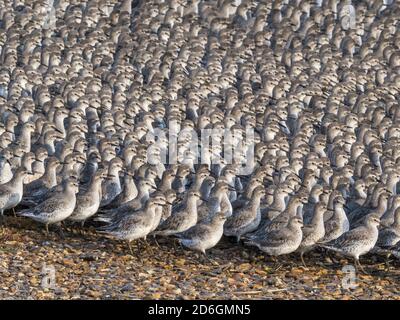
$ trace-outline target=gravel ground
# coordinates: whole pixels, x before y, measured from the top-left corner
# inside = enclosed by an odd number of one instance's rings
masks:
[[[398,292],[400,274],[398,261],[391,261],[388,268],[382,259],[374,256],[365,256],[362,261],[367,274],[359,274],[354,282],[348,282],[349,274],[341,269],[350,262],[335,256],[320,261],[321,255],[317,251],[305,257],[308,267],[302,267],[298,255],[291,255],[275,261],[264,257],[259,251],[239,246],[232,246],[226,238],[215,248],[209,251],[210,260],[179,247],[175,249],[173,240],[161,239],[159,243],[161,250],[153,239],[149,239],[149,245],[141,244],[140,256],[131,255],[126,245],[97,235],[89,229],[83,234],[78,230],[64,231],[64,238],[54,230],[46,237],[42,227],[24,219],[10,217],[6,217],[5,224],[0,229],[0,298],[5,299],[283,299],[399,299]],[[355,285],[348,288],[346,282]]]

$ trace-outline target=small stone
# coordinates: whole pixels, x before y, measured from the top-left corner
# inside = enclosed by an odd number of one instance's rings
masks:
[[[84,254],[80,256],[80,260],[81,259],[85,261],[96,261],[98,260],[98,256],[91,254]]]
[[[124,285],[120,290],[122,292],[132,291],[134,288],[132,284],[130,283],[128,283]]]

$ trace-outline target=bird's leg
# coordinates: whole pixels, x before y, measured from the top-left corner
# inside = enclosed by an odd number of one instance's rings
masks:
[[[277,262],[276,257],[274,256],[270,256],[267,254],[264,255],[265,262],[271,262],[271,261],[275,263]]]
[[[6,221],[6,217],[4,215],[4,210],[1,210],[0,221],[1,225],[5,225],[6,224],[5,219]]]
[[[137,246],[136,255],[139,261],[142,262],[142,259],[140,254],[141,252],[141,245],[139,239],[137,242],[136,240]]]
[[[128,247],[132,256],[134,255],[133,252],[131,245],[131,241],[129,240],[127,241]]]
[[[206,251],[203,251],[203,254],[207,261],[212,264],[215,264],[215,261],[210,258],[207,254]]]
[[[17,217],[14,207],[12,209],[14,217]]]
[[[355,259],[355,263],[356,267],[358,266],[363,273],[366,274],[367,274],[367,273],[361,264],[359,260],[360,259]]]
[[[386,254],[386,257],[385,261],[386,271],[389,271],[390,269],[390,261],[389,259],[391,255],[391,253],[387,253],[389,254]]]
[[[49,228],[47,223],[45,224],[46,236],[50,235],[49,234]]]
[[[161,247],[158,242],[156,237],[154,234],[153,238],[157,247],[160,249],[161,249]]]
[[[305,252],[301,252],[300,255],[300,256],[303,266],[307,268],[306,264],[303,257],[304,253]]]
[[[240,242],[240,238],[241,238],[239,234],[237,237],[236,235],[236,244],[239,244]]]
[[[62,226],[62,224],[61,222],[58,226],[59,234],[61,237],[62,238],[64,239],[65,237]]]
[[[173,239],[172,243],[173,241],[173,247],[175,252],[177,252],[177,247],[175,239]]]
[[[146,237],[145,236],[144,241],[146,248],[146,250],[147,248],[150,252],[152,256],[154,252],[153,251],[151,246],[148,242]]]
[[[276,256],[270,256],[272,261],[274,264],[273,269],[275,270],[273,271],[278,271],[282,266],[282,264],[281,264]],[[266,261],[268,260],[267,257],[269,256],[266,256]]]
[[[85,224],[85,220],[84,219],[81,223],[80,233],[81,235],[85,235],[84,224]]]

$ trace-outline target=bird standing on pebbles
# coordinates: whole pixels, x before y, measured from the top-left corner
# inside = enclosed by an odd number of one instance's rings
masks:
[[[31,209],[23,210],[17,214],[34,220],[41,223],[45,224],[46,232],[47,234],[49,232],[48,225],[53,224],[61,222],[68,218],[73,212],[76,204],[76,194],[78,191],[78,182],[74,179],[69,179],[64,182],[63,190],[55,193],[49,198]]]
[[[19,168],[10,181],[4,184],[0,185],[0,213],[2,217],[5,210],[12,209],[18,205],[21,200],[23,196],[23,182],[25,178],[28,174],[27,170],[21,167]]]
[[[224,234],[227,236],[235,236],[238,243],[242,235],[249,233],[257,229],[261,220],[261,216],[260,207],[261,198],[265,195],[264,187],[257,187],[253,192],[252,198],[246,206],[242,208],[237,210],[232,216],[228,218],[226,223],[224,226]]]
[[[315,205],[314,211],[314,215],[312,219],[310,224],[304,226],[302,230],[303,236],[301,243],[297,251],[300,252],[300,257],[304,266],[305,264],[303,257],[304,254],[314,248],[318,241],[319,241],[324,237],[325,233],[324,219],[324,215],[326,212],[327,207],[325,203],[320,202]]]
[[[213,247],[219,242],[223,235],[223,226],[227,218],[226,214],[222,212],[217,212],[210,220],[204,221],[199,223],[185,231],[181,233],[174,235],[179,238],[179,242],[184,246],[190,248],[188,249],[199,251],[206,255],[206,250],[207,250]]]
[[[147,235],[151,232],[154,222],[155,211],[158,206],[163,206],[165,203],[165,197],[161,196],[157,196],[149,199],[146,204],[145,208],[136,211],[129,215],[125,215],[117,218],[109,223],[110,224],[99,229],[100,232],[105,233],[115,238],[127,241],[131,254],[133,254],[131,246],[131,242],[138,239],[142,238],[146,239]]]
[[[344,233],[344,234],[332,242],[322,245],[326,248],[340,253],[346,256],[353,258],[356,266],[358,266],[364,271],[359,261],[359,257],[369,252],[375,245],[378,239],[379,232],[378,227],[380,223],[380,219],[372,213],[367,216],[364,221],[363,225]]]
[[[255,246],[261,250],[269,255],[274,256],[278,256],[288,254],[293,252],[297,250],[301,244],[302,238],[302,231],[301,229],[303,225],[302,219],[298,217],[292,217],[289,221],[288,225],[278,230],[274,230],[266,234],[262,237],[256,238],[245,243],[248,245]]]
[[[201,197],[199,192],[195,191],[189,191],[186,197],[181,204],[172,209],[172,215],[168,218],[159,226],[155,232],[156,235],[167,236],[183,232],[196,225],[198,217],[197,214],[197,202]]]

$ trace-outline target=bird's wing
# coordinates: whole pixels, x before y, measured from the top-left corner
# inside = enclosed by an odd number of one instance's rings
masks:
[[[159,226],[158,230],[161,231],[168,230],[172,228],[173,229],[181,223],[182,219],[182,217],[180,213],[179,212],[173,215],[172,215],[168,218]]]
[[[176,235],[178,237],[184,239],[201,238],[205,238],[209,233],[210,229],[209,225],[205,224],[198,224],[185,231]]]
[[[377,243],[375,244],[379,247],[384,248],[389,248],[395,245],[399,242],[400,238],[400,235],[390,228],[387,228],[380,231]]]
[[[308,226],[303,227],[302,231],[303,233],[303,238],[305,238],[315,230],[315,226],[311,225],[306,225]]]
[[[33,214],[36,215],[42,215],[48,213],[50,213],[64,206],[64,202],[62,198],[58,197],[54,197],[48,198],[48,199],[41,203],[32,210]]]
[[[0,195],[2,196],[10,192],[10,191],[7,185],[0,185]]]
[[[249,214],[246,210],[242,209],[242,210],[237,211],[230,217],[229,217],[225,223],[225,227],[229,229],[230,228],[235,228],[236,226],[240,226],[245,225],[248,220],[249,220]]]
[[[347,246],[355,242],[364,240],[366,232],[368,232],[364,226],[361,226],[356,228],[345,233],[337,239],[333,241],[333,245],[340,248],[343,247]]]
[[[339,226],[338,222],[332,219],[328,221],[325,224],[325,231],[327,234],[331,232],[332,230],[336,230]]]
[[[144,214],[137,214],[133,215],[126,215],[120,216],[114,221],[109,225],[105,227],[104,228],[103,230],[109,231],[126,230],[131,229],[135,227],[144,223],[145,219],[146,218]]]
[[[91,203],[93,198],[89,195],[85,195],[87,194],[83,195],[78,195],[77,198],[77,203],[81,203],[83,202],[87,203]]]
[[[184,201],[180,201],[180,202],[176,203],[175,202],[172,206],[172,212],[180,212],[184,207]]]
[[[285,229],[287,228],[279,230],[270,232],[265,239],[260,243],[262,246],[269,247],[278,247],[288,241],[288,235],[289,237],[287,230]]]

